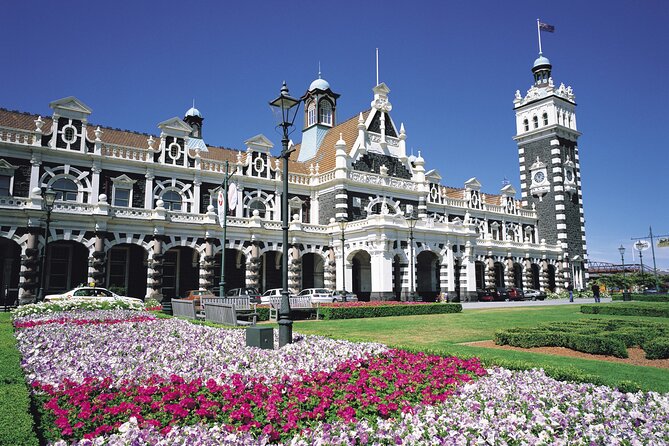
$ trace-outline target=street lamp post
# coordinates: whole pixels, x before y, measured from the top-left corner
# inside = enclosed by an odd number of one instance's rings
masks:
[[[291,153],[294,149],[289,148],[289,141],[290,127],[292,127],[298,111],[300,101],[290,96],[287,86],[284,80],[279,97],[270,102],[270,106],[275,107],[279,120],[277,127],[281,127],[282,131],[282,151],[280,156],[283,161],[283,192],[281,206],[283,238],[282,272],[283,280],[281,306],[279,312],[279,348],[292,342],[292,327],[293,323],[290,317],[290,305],[288,287],[288,231],[289,227],[288,204],[288,161]]]
[[[345,242],[345,230],[347,222],[346,218],[340,217],[337,221],[341,231],[341,245],[342,265],[341,263],[342,269],[342,300],[345,301],[346,299],[346,288],[345,265],[345,250],[344,246]]]
[[[418,218],[411,213],[406,219],[410,230],[410,286],[410,293],[409,297],[410,301],[415,301],[414,272],[414,253],[413,240],[414,242],[413,230],[417,224]]]
[[[624,260],[625,247],[621,244],[618,250],[621,256],[621,259],[623,271],[623,301],[625,301],[629,300],[629,295],[626,289],[625,279],[626,277],[625,263]]]
[[[225,255],[227,232],[228,197],[228,191],[229,181],[232,175],[229,174],[229,162],[225,161],[225,173],[222,186],[223,192],[223,212],[219,212],[219,220],[222,227],[221,254],[221,264],[219,288],[219,297],[225,297],[225,291],[226,282],[225,277]],[[220,198],[218,204],[221,205]],[[234,209],[234,202],[233,207]]]
[[[40,280],[39,284],[40,286],[36,301],[39,302],[44,299],[45,286],[44,285],[46,275],[45,272],[47,261],[47,250],[49,233],[50,219],[51,214],[57,194],[57,192],[53,190],[50,188],[42,188],[41,193],[44,208],[46,211],[46,223],[45,227],[44,244],[42,255],[40,271]]]

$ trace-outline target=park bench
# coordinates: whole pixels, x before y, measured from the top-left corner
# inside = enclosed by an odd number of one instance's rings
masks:
[[[250,297],[225,297],[221,298],[215,297],[210,297],[208,298],[202,298],[200,302],[206,319],[206,308],[213,303],[222,303],[233,306],[235,313],[235,318],[250,321],[251,325],[255,325],[258,315],[255,310],[255,304],[250,304]]]
[[[173,316],[178,317],[184,317],[190,319],[196,319],[196,306],[195,301],[191,300],[183,299],[171,299],[172,307],[172,312]]]
[[[305,310],[311,313],[313,309],[316,309],[316,319],[319,320],[319,308],[318,304],[313,305],[309,296],[290,296],[289,300],[291,312],[295,310]],[[269,317],[271,321],[276,321],[278,318],[278,313],[281,307],[281,303],[282,297],[270,297],[270,315]]]
[[[225,303],[221,301],[224,299],[210,299],[203,305],[204,308],[205,320],[216,323],[234,326],[249,326],[255,324],[255,318],[253,322],[238,320],[237,317],[237,312],[233,304]]]

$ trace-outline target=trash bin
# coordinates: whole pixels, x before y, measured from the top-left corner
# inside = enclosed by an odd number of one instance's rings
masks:
[[[631,301],[631,297],[630,293],[625,291],[624,293],[623,291],[623,301]]]
[[[274,336],[272,327],[261,327],[255,326],[246,328],[246,345],[250,347],[256,347],[264,349],[274,349]]]

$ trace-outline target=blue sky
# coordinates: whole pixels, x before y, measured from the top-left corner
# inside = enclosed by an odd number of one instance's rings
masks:
[[[339,122],[369,107],[375,82],[375,47],[380,50],[380,80],[389,85],[395,123],[405,122],[408,147],[422,151],[428,169],[438,169],[445,185],[458,186],[476,176],[489,194],[498,192],[505,177],[520,191],[512,100],[516,88],[524,93],[532,83],[530,68],[538,53],[536,18],[556,26],[555,34],[542,34],[544,54],[553,62],[553,79],[575,88],[580,150],[588,248],[591,260],[619,262],[618,245],[627,246],[626,261],[631,260],[631,237],[646,235],[651,225],[655,234],[669,234],[669,145],[666,134],[669,124],[668,6],[665,0],[623,1],[502,2],[498,1],[300,1],[190,2],[113,1],[11,2],[4,5],[0,35],[5,49],[0,77],[0,107],[49,115],[48,102],[73,94],[93,109],[92,123],[157,134],[156,123],[185,113],[193,98],[205,118],[203,133],[207,143],[242,149],[244,140],[261,132],[280,146],[267,102],[277,96],[284,79],[295,97],[301,95],[316,76],[321,62],[323,76],[341,96],[337,109]],[[656,249],[658,267],[669,270],[669,248]],[[643,258],[650,262],[650,251]]]

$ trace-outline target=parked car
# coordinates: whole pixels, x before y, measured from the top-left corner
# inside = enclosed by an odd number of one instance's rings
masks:
[[[300,297],[306,296],[310,297],[312,303],[328,303],[335,302],[338,300],[331,295],[331,291],[327,289],[323,288],[309,288],[301,291],[297,296]]]
[[[507,287],[508,298],[509,300],[518,301],[524,300],[525,298],[524,294],[522,289],[515,287],[509,287],[508,289]]]
[[[272,289],[269,289],[264,292],[260,297],[262,305],[263,304],[269,304],[270,302],[270,298],[275,297],[281,297],[282,288],[276,288]]]
[[[257,304],[261,303],[261,298],[260,294],[257,289],[248,287],[243,288],[237,288],[229,290],[226,294],[226,297],[250,297],[250,303],[254,303]]]
[[[481,289],[477,289],[478,300],[481,301],[496,301],[500,300],[499,294],[495,288],[490,287],[490,288]]]
[[[351,292],[343,290],[337,290],[329,292],[333,299],[333,303],[336,299],[337,302],[357,302],[358,300],[357,295]]]
[[[73,299],[90,300],[123,301],[130,303],[143,303],[141,299],[118,295],[104,288],[94,287],[78,287],[61,294],[54,294],[45,296],[45,301],[53,301]]]
[[[496,290],[498,294],[498,299],[502,301],[505,301],[509,299],[509,293],[507,288],[505,287],[497,287]]]
[[[546,293],[540,291],[535,289],[525,289],[524,294],[527,299],[536,300],[544,300],[546,297]]]

